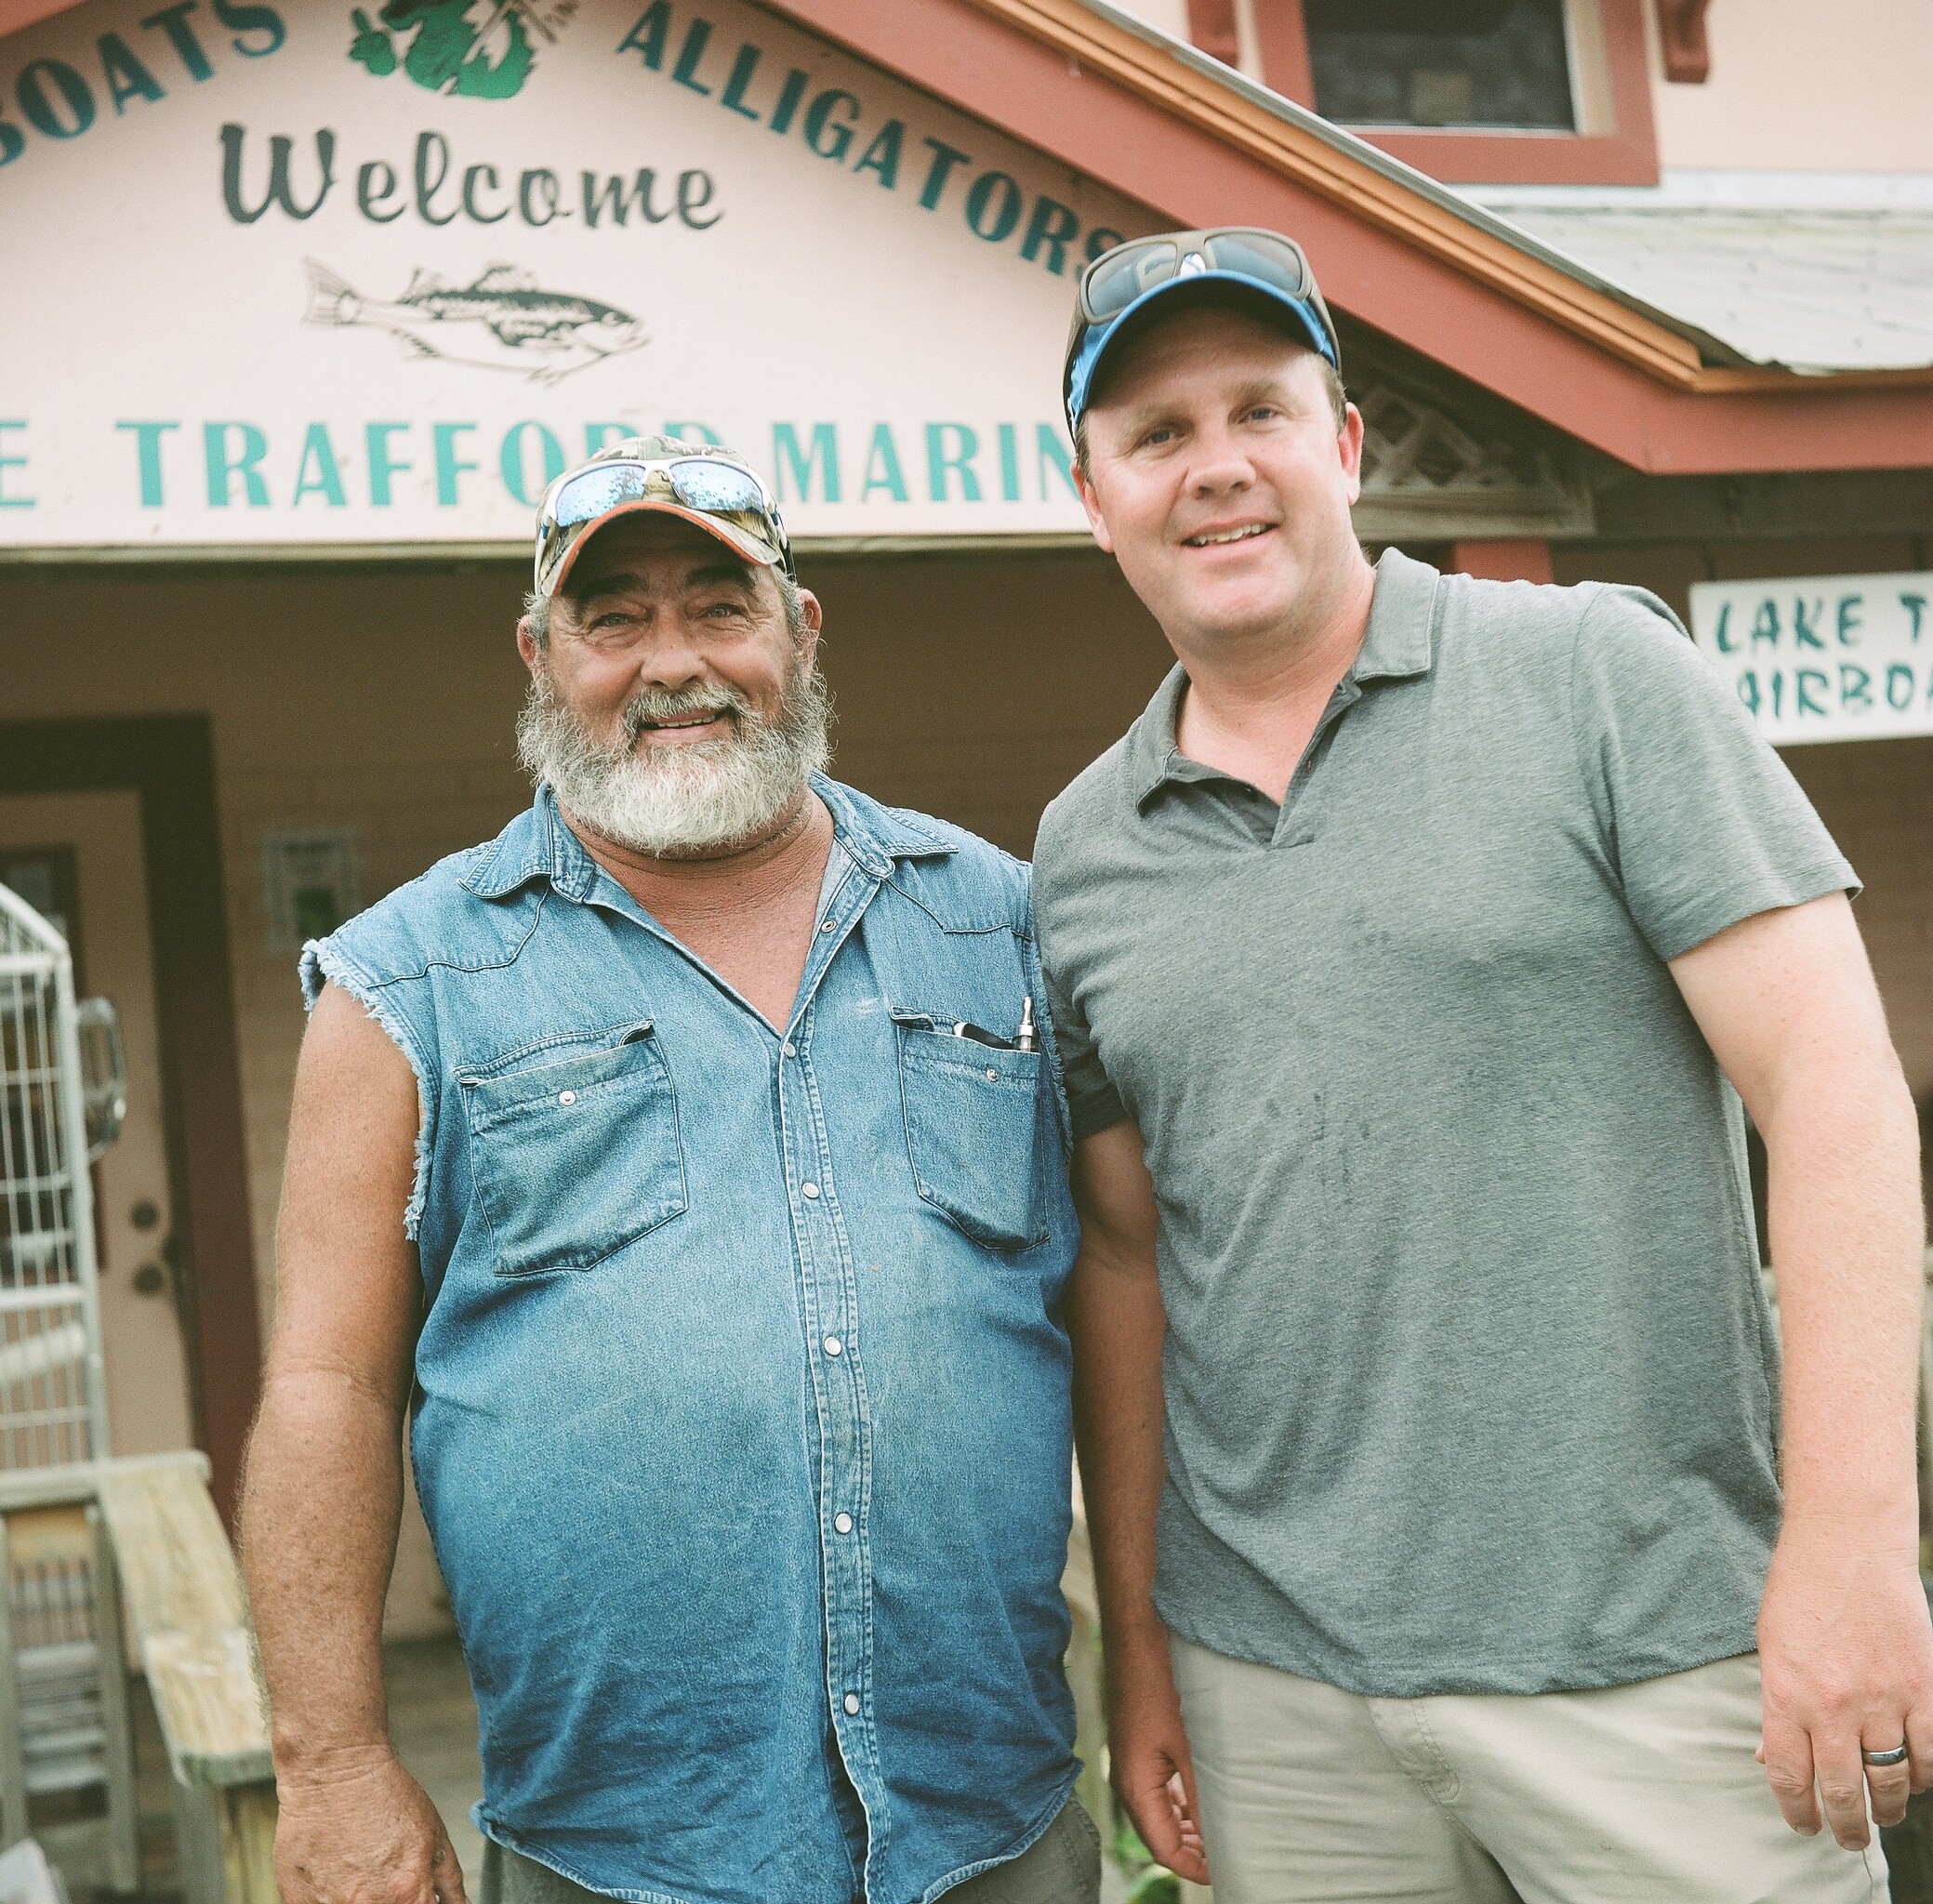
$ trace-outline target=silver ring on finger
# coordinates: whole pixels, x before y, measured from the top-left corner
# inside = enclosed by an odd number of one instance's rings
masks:
[[[1881,1752],[1862,1751],[1861,1757],[1866,1766],[1882,1768],[1898,1765],[1906,1762],[1909,1756],[1909,1747],[1904,1741],[1896,1748]]]

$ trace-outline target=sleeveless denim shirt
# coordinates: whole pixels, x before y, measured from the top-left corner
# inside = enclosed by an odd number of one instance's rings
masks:
[[[1069,1349],[1059,1309],[1077,1239],[1065,1170],[1068,1127],[1049,1030],[1033,1054],[953,1035],[961,1020],[1012,1039],[1028,996],[1044,1020],[1026,868],[974,837],[817,779],[846,866],[822,912],[791,1018],[782,1035],[655,923],[583,850],[547,790],[493,842],[449,858],[303,953],[308,1000],[331,980],[360,1000],[411,1060],[423,1114],[408,1215],[426,1285],[410,1441],[418,1489],[480,1706],[483,1831],[596,1892],[660,1904],[917,1904],[1026,1849],[1055,1818],[1076,1776],[1062,1576],[1070,1522]]]

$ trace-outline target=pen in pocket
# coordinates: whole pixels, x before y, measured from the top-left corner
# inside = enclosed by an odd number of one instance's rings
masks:
[[[1034,1016],[1034,1002],[1030,995],[1024,998],[1022,1016],[1015,1038],[1010,1040],[969,1021],[955,1021],[949,1029],[954,1037],[973,1041],[994,1049],[1032,1052],[1038,1050],[1038,1030]]]

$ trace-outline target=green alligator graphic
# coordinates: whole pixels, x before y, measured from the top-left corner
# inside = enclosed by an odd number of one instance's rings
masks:
[[[549,42],[576,9],[571,0],[384,0],[374,22],[363,7],[352,11],[355,34],[349,55],[378,77],[393,73],[400,63],[408,79],[430,91],[484,99],[503,99],[518,94],[534,63],[535,55],[525,20]]]

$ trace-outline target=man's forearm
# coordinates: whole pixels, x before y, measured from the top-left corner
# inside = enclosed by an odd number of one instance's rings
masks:
[[[1784,1350],[1784,1412],[1781,1463],[1788,1532],[1820,1525],[1914,1552],[1917,1532],[1914,1443],[1924,1247],[1916,1126],[1911,1098],[1888,1053],[1868,1065],[1826,1053],[1784,1085],[1768,1120],[1770,1252],[1776,1276]]]
[[[251,1443],[242,1517],[245,1567],[272,1715],[275,1758],[282,1777],[324,1777],[337,1763],[347,1768],[389,1750],[380,1646],[383,1606],[395,1551],[403,1491],[400,1412],[389,1401],[335,1374],[315,1371],[271,1376]]]
[[[1163,1476],[1161,1353],[1166,1326],[1155,1271],[1114,1267],[1084,1248],[1070,1287],[1069,1320],[1075,1351],[1075,1429],[1102,1617],[1110,1652],[1163,1640],[1151,1598],[1155,1564],[1155,1520]]]
[[[1777,1279],[1784,1362],[1781,1465],[1785,1511],[1756,1618],[1763,1713],[1759,1754],[1781,1814],[1802,1834],[1828,1825],[1842,1846],[1864,1848],[1873,1829],[1903,1818],[1909,1790],[1933,1784],[1933,1633],[1916,1565],[1914,1422],[1924,1245],[1915,1117],[1849,902],[1837,893],[1748,917],[1670,962],[1674,978],[1715,1055],[1764,1134],[1768,1166],[1768,1247]],[[1911,1764],[1888,1762],[1904,1737]]]

